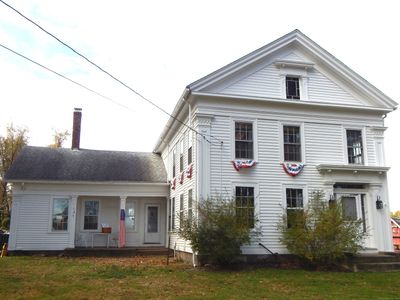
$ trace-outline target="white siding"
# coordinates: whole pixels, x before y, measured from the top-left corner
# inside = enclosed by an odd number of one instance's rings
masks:
[[[62,232],[51,232],[50,222],[51,216],[51,197],[48,195],[26,195],[19,198],[18,222],[15,240],[15,250],[62,250],[68,247],[69,239],[68,233]]]
[[[308,72],[308,94],[309,100],[313,101],[330,103],[350,105],[361,105],[362,103],[354,97],[351,94],[340,87],[335,83],[320,72],[315,69],[313,69]]]

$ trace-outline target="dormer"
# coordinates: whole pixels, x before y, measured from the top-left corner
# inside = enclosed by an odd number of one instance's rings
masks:
[[[274,62],[274,65],[280,70],[280,74],[281,96],[283,99],[294,100],[308,100],[308,71],[314,67],[314,63],[305,61],[283,59],[279,59]]]

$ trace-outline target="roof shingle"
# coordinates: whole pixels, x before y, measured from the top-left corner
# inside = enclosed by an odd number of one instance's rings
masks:
[[[63,148],[55,149],[44,147],[36,147],[28,146],[23,148],[7,173],[5,177],[8,182],[12,182],[16,180],[53,181],[72,181],[95,182],[138,182],[167,183],[167,176],[163,161],[159,155],[154,153],[138,152],[108,151],[80,149],[76,150],[67,149]]]

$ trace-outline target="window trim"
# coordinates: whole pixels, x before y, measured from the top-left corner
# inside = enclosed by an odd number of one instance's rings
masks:
[[[171,172],[172,178],[175,178],[177,174],[176,171],[176,146],[174,146],[172,150],[172,168]]]
[[[236,148],[235,144],[236,140],[235,135],[235,124],[238,123],[251,123],[252,125],[253,137],[253,156],[252,160],[257,161],[258,161],[258,140],[257,119],[251,118],[232,118],[231,121],[231,143],[232,147],[230,147],[231,149],[231,160],[235,160],[240,158],[236,158]]]
[[[300,76],[288,75],[286,75],[285,78],[285,99],[290,100],[302,100],[302,80]],[[295,79],[299,80],[298,81],[299,98],[288,98],[288,92],[287,94],[288,88],[287,84],[288,78]]]
[[[287,206],[287,189],[302,189],[303,191],[303,209],[306,209],[308,206],[308,189],[306,184],[282,184],[282,207],[285,214],[286,214]]]
[[[255,217],[254,223],[254,227],[250,228],[250,231],[254,232],[257,231],[260,226],[261,221],[259,218],[260,214],[259,193],[259,182],[257,181],[252,181],[248,180],[250,181],[232,181],[231,184],[231,199],[235,200],[236,194],[236,187],[250,187],[254,188],[254,219]]]
[[[185,160],[184,157],[185,149],[184,134],[182,138],[178,143],[179,145],[179,174],[184,171],[184,165],[185,167],[184,160]]]
[[[187,217],[189,221],[193,221],[194,217],[194,213],[193,198],[193,189],[191,188],[187,190],[187,204],[186,209],[187,213]],[[191,206],[189,206],[189,200],[191,200]]]
[[[84,199],[82,202],[82,208],[81,213],[82,211],[81,222],[81,230],[85,232],[98,232],[102,229],[100,228],[101,220],[101,203],[100,199],[91,199],[87,198],[89,199]],[[98,220],[97,229],[84,229],[85,211],[85,203],[88,201],[97,201],[99,204]]]
[[[176,197],[170,197],[169,214],[168,218],[170,223],[169,225],[168,223],[168,231],[170,232],[174,232],[176,229]]]
[[[308,73],[307,69],[299,68],[294,66],[286,65],[285,66],[280,68],[281,84],[281,98],[288,101],[301,101],[308,100]],[[287,99],[286,92],[286,77],[294,77],[299,78],[300,99]]]
[[[72,213],[71,201],[71,197],[69,196],[62,195],[58,195],[56,196],[52,196],[50,200],[49,211],[48,233],[55,234],[66,234],[70,233],[70,225]],[[53,223],[53,215],[54,199],[64,199],[68,200],[68,217],[67,230],[53,230],[52,221]]]
[[[357,166],[366,166],[368,165],[368,161],[367,152],[368,152],[367,145],[366,132],[366,128],[364,127],[358,126],[350,126],[348,127],[343,127],[343,135],[344,155],[344,162],[346,165]],[[363,159],[363,164],[355,164],[349,163],[348,155],[347,134],[347,130],[354,130],[361,131],[362,139],[362,147],[363,151],[362,155]]]
[[[184,193],[181,193],[179,196],[179,229],[180,227],[181,221],[185,216],[185,198]]]
[[[128,228],[125,223],[126,230],[128,232],[138,232],[138,228],[137,230],[138,224],[138,212],[137,214],[138,208],[138,201],[136,200],[130,199],[126,199],[126,206],[127,206],[128,202],[133,203],[134,210],[135,216],[134,215],[135,221],[135,229]],[[125,208],[126,213],[126,217],[127,219],[128,217],[127,207],[126,207]],[[125,222],[126,222],[126,220],[125,218]]]
[[[279,133],[280,156],[281,163],[282,162],[290,162],[299,163],[299,162],[304,164],[306,163],[305,144],[305,137],[304,122],[280,122],[279,127],[280,128]],[[301,153],[301,161],[285,161],[284,156],[284,136],[283,129],[284,131],[284,126],[290,126],[299,127],[300,129],[301,148],[300,146]]]

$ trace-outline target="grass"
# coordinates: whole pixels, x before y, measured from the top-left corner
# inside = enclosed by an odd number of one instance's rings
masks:
[[[166,267],[164,258],[68,258],[46,257],[0,257],[0,299],[173,299],[312,299],[400,299],[400,272],[386,273],[360,273],[314,272],[299,270],[285,270],[260,268],[240,271],[220,271],[195,268],[177,261]]]

